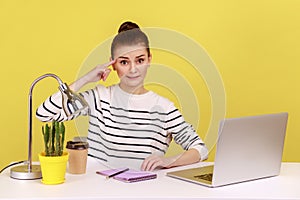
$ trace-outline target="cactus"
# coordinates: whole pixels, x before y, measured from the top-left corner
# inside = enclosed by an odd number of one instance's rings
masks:
[[[64,142],[65,136],[65,127],[63,122],[52,121],[52,126],[50,126],[47,124],[44,126],[42,126],[42,131],[44,139],[45,151],[45,155],[48,156],[61,156],[63,153]]]
[[[55,153],[54,149],[55,151],[55,133],[56,129],[55,131],[55,125],[57,122],[56,121],[52,121],[52,130],[50,138],[51,140],[50,150],[51,154],[53,154]]]
[[[63,151],[65,136],[65,127],[63,123],[61,123],[60,127],[59,131],[60,129],[61,139],[60,153],[62,156]]]
[[[42,130],[42,132],[44,137],[45,153],[47,155],[51,154],[50,153],[48,146],[49,146],[49,140],[50,128],[47,123],[45,126],[45,129],[43,125]]]

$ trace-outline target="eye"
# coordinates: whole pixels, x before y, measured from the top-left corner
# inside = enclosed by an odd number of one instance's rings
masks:
[[[137,61],[138,64],[140,64],[144,63],[145,59],[143,58],[139,58]]]
[[[125,60],[121,60],[120,63],[122,65],[127,65],[129,63]]]

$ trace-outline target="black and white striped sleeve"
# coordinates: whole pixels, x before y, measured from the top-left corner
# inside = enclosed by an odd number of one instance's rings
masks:
[[[201,160],[203,160],[207,159],[208,155],[208,151],[205,145],[205,144],[196,132],[192,126],[192,125],[186,122],[181,114],[175,106],[172,106],[172,107],[168,113],[167,118],[167,131],[171,133],[173,138],[176,143],[182,146],[184,150],[187,150],[192,148],[197,150],[200,154]]]
[[[57,92],[49,97],[40,105],[36,111],[36,116],[40,121],[45,122],[49,122],[54,120],[59,121],[66,121],[71,120],[83,114],[84,113],[78,113],[77,115],[69,117],[67,116],[62,107],[62,97],[61,92]],[[82,94],[79,95],[81,95],[85,98],[88,98]]]

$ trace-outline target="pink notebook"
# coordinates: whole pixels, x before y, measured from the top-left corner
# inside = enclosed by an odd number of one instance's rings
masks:
[[[117,175],[112,177],[113,178],[120,181],[127,182],[135,182],[142,181],[146,180],[153,179],[157,178],[157,174],[150,172],[140,171],[129,169],[129,170]],[[117,168],[119,169],[114,169],[97,172],[97,173],[105,176],[109,176],[120,171],[124,170],[124,168]]]

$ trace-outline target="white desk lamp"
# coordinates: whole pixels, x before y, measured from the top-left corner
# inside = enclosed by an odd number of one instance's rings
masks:
[[[11,169],[10,177],[16,179],[26,180],[39,179],[42,177],[40,165],[32,165],[32,95],[33,89],[37,82],[47,77],[52,77],[56,79],[59,83],[59,89],[62,94],[62,107],[65,112],[68,116],[72,116],[86,109],[88,106],[87,102],[80,96],[71,91],[67,84],[63,83],[59,77],[54,74],[45,74],[35,79],[31,85],[29,93],[29,100],[28,109],[29,113],[28,118],[29,116],[28,133],[29,140],[28,153],[28,160],[26,164],[19,166],[17,166]]]

